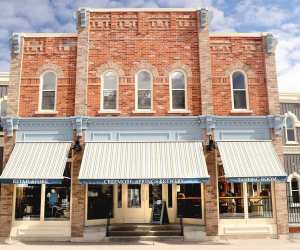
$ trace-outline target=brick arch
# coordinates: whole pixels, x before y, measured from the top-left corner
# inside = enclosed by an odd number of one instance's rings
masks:
[[[124,77],[124,72],[120,66],[120,65],[117,64],[111,61],[109,61],[105,64],[102,64],[101,66],[96,69],[96,76],[100,78],[103,73],[108,70],[112,70],[116,71],[119,76],[120,77]]]
[[[250,66],[244,63],[240,62],[235,62],[227,67],[225,71],[226,76],[230,77],[233,72],[237,71],[241,71],[246,73],[248,78],[255,78],[256,76],[255,72],[252,70]]]
[[[147,70],[151,72],[153,76],[153,78],[157,78],[159,76],[157,68],[152,65],[149,63],[145,61],[140,61],[142,62],[138,62],[134,63],[134,65],[131,71],[130,72],[131,76],[135,76],[136,73],[141,70]]]
[[[175,70],[181,70],[185,72],[187,77],[191,77],[192,76],[192,72],[189,66],[188,66],[184,64],[179,61],[177,61],[177,62],[171,65],[166,69],[165,74],[166,77],[169,77],[170,72],[174,71]]]
[[[47,64],[43,64],[38,70],[37,73],[37,77],[40,77],[44,72],[48,71],[52,71],[56,73],[57,78],[59,78],[63,76],[63,72],[61,68],[57,65],[52,63],[45,63]]]

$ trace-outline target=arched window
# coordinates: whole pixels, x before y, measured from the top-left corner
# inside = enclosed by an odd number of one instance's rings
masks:
[[[101,97],[102,102],[101,109],[104,110],[116,110],[117,108],[117,99],[118,79],[118,75],[113,71],[108,71],[104,73],[102,77],[102,99]]]
[[[51,71],[49,71],[44,73],[41,77],[41,84],[40,103],[40,110],[45,111],[53,111],[55,110],[56,102],[56,95],[57,81],[57,77],[55,73]]]
[[[136,101],[137,99],[136,108],[138,110],[151,110],[152,108],[152,75],[147,71],[143,70],[139,72],[138,72],[136,81],[137,79],[136,88],[137,86],[136,95]]]
[[[170,85],[171,83],[171,91],[170,95],[171,95],[170,101],[171,101],[170,105],[172,110],[185,110],[186,108],[186,78],[185,74],[181,71],[179,70],[175,70],[177,71],[173,71],[170,76],[171,80]]]
[[[287,116],[285,121],[286,133],[286,141],[289,142],[295,142],[296,140],[294,121],[293,118],[288,116],[288,118]]]
[[[231,77],[232,86],[232,90],[233,108],[234,110],[247,109],[248,109],[248,101],[247,84],[247,80],[245,74],[239,71],[237,71],[233,73]]]
[[[300,203],[300,199],[299,184],[298,179],[294,177],[294,179],[293,177],[290,183],[290,191],[293,204],[294,203]]]

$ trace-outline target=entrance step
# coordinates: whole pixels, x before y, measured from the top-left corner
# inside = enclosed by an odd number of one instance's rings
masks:
[[[110,226],[110,237],[155,237],[176,237],[181,236],[181,234],[180,225],[176,224],[161,225],[143,224],[114,224]]]
[[[124,241],[128,242],[129,241],[184,241],[184,236],[111,236],[106,238],[109,239],[107,240],[120,242]]]

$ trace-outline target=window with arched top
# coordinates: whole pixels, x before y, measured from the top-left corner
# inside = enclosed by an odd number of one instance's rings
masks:
[[[170,102],[171,110],[185,110],[186,108],[186,78],[185,74],[181,71],[180,70],[176,70],[170,73],[170,83],[171,87],[170,96]]]
[[[118,75],[116,72],[112,71],[106,71],[102,76],[102,88],[101,109],[105,111],[110,110],[117,110],[118,102],[117,98],[118,94]]]
[[[236,110],[244,110],[248,109],[248,99],[247,80],[246,76],[243,72],[239,71],[235,71],[237,72],[233,72],[231,76],[232,90],[232,101],[233,109]]]
[[[294,119],[292,117],[288,116],[287,116],[285,120],[285,124],[286,140],[288,142],[295,142],[296,140],[296,133],[294,123]]]
[[[56,101],[56,100],[57,78],[56,73],[52,72],[53,71],[49,71],[42,74],[40,81],[41,79],[40,96],[40,110],[45,111],[55,111]]]
[[[136,109],[139,110],[151,110],[152,108],[152,85],[153,87],[152,80],[152,74],[145,70],[141,70],[143,71],[138,72],[136,78]]]

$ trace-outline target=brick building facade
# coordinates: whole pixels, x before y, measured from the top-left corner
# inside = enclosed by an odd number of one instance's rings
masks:
[[[168,148],[173,141],[202,141],[204,146],[203,154],[206,159],[205,168],[211,179],[207,182],[198,177],[189,182],[184,177],[179,181],[164,180],[153,182],[140,178],[140,183],[121,185],[116,182],[111,186],[112,202],[115,223],[149,222],[151,213],[141,201],[151,193],[150,201],[156,194],[149,191],[155,183],[160,185],[160,200],[167,201],[169,217],[172,223],[178,223],[177,207],[182,197],[189,197],[198,201],[187,204],[196,211],[184,217],[184,223],[206,225],[206,235],[256,234],[287,235],[287,215],[284,176],[270,164],[266,176],[231,176],[233,181],[229,183],[219,173],[224,168],[226,177],[225,154],[211,146],[219,141],[244,141],[251,151],[253,142],[260,144],[267,139],[275,146],[270,157],[281,158],[281,127],[274,55],[274,40],[271,34],[210,34],[208,28],[207,10],[167,9],[162,10],[144,9],[124,9],[120,10],[98,9],[80,9],[78,13],[76,34],[53,33],[49,34],[15,34],[12,39],[11,80],[9,89],[8,116],[4,119],[7,169],[14,160],[9,155],[14,144],[59,143],[67,141],[82,148],[79,153],[73,145],[71,157],[64,163],[70,165],[70,193],[54,185],[47,176],[33,178],[17,176],[13,177],[3,176],[10,173],[3,172],[0,204],[1,222],[7,222],[0,230],[0,237],[16,236],[25,223],[40,224],[40,230],[50,230],[47,219],[61,215],[66,220],[57,222],[57,231],[62,230],[64,236],[74,239],[84,238],[86,229],[90,225],[107,223],[102,216],[94,214],[93,206],[102,201],[92,196],[103,187],[103,178],[88,180],[83,178],[83,164],[87,164],[86,155],[93,142],[113,141],[126,142],[163,142]],[[53,189],[59,192],[57,205],[64,215],[54,212],[51,203]],[[41,204],[31,204],[25,193],[41,193]],[[135,210],[137,218],[127,221],[132,215],[129,208],[136,201],[142,210]],[[35,162],[29,161],[26,167],[29,173]],[[233,193],[232,204],[228,201],[228,193]],[[25,183],[31,187],[30,191],[21,186]],[[70,203],[68,210],[63,202]],[[137,192],[140,198],[132,198]],[[268,190],[263,199],[263,190]],[[7,207],[11,207],[12,213],[8,212]],[[267,201],[272,208],[266,208]]]

